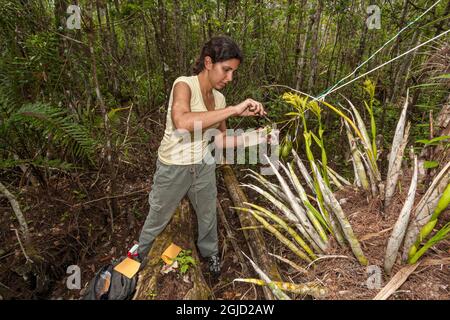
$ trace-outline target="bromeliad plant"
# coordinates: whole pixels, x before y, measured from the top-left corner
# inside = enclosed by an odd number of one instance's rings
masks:
[[[369,136],[368,131],[360,114],[350,100],[346,99],[351,109],[350,111],[341,106],[342,110],[323,100],[316,101],[312,100],[308,102],[308,98],[292,93],[285,93],[283,97],[285,101],[294,107],[295,111],[286,114],[292,118],[288,121],[293,124],[296,132],[300,123],[304,127],[305,143],[308,146],[308,141],[311,137],[321,149],[321,171],[327,185],[330,186],[329,181],[329,171],[327,167],[327,160],[324,145],[323,135],[324,131],[321,120],[321,105],[337,114],[346,125],[348,137],[352,152],[352,157],[355,174],[355,183],[366,190],[370,189],[373,195],[378,195],[383,188],[381,181],[381,175],[377,164],[378,156],[378,150],[376,144],[376,136],[377,132],[373,109],[375,100],[374,96],[375,90],[375,85],[369,80],[364,81],[364,89],[369,95],[369,101],[364,103],[371,120],[370,130],[372,138]],[[319,129],[317,136],[306,128],[306,111],[311,111],[317,117]]]
[[[450,231],[450,221],[445,225],[430,239],[419,249],[421,242],[427,238],[437,224],[440,214],[449,206],[450,202],[450,182],[442,194],[434,211],[428,223],[424,225],[420,231],[416,241],[409,250],[408,257],[408,262],[411,264],[415,263],[431,246],[440,241],[447,238]]]
[[[437,220],[442,211],[449,205],[449,192],[448,187],[450,179],[450,163],[447,163],[434,178],[430,186],[417,205],[415,206],[413,219],[409,223],[405,236],[402,257],[404,261],[408,260],[413,262],[413,257],[419,253],[419,245],[428,235],[437,223]],[[420,255],[424,253],[423,249]]]
[[[308,149],[310,163],[313,169],[313,177],[311,177],[294,149],[292,153],[297,164],[298,168],[315,197],[307,195],[296,173],[292,163],[288,163],[286,167],[283,163],[278,162],[288,181],[282,175],[278,168],[272,163],[268,157],[266,159],[276,176],[279,184],[271,183],[254,171],[250,170],[250,176],[260,183],[266,190],[256,185],[250,184],[243,185],[260,194],[273,204],[276,209],[291,223],[296,227],[297,231],[292,228],[279,217],[267,209],[255,204],[245,203],[251,208],[236,208],[251,214],[270,232],[300,258],[307,262],[317,258],[317,254],[324,253],[327,248],[329,234],[335,235],[342,245],[344,236],[361,264],[366,264],[367,260],[362,252],[358,241],[354,235],[352,229],[345,216],[342,209],[327,185],[316,165],[310,149]],[[291,241],[275,228],[268,223],[266,219],[270,219],[296,241]],[[315,208],[310,201],[312,197],[318,204],[319,209]]]
[[[350,100],[346,99],[350,107],[346,109],[342,105],[338,108],[324,101],[314,101],[294,93],[285,93],[282,98],[295,109],[285,115],[290,117],[285,126],[297,147],[292,149],[293,162],[287,163],[267,161],[276,176],[277,182],[271,182],[251,169],[249,175],[260,185],[250,184],[242,185],[257,192],[272,204],[273,210],[253,203],[246,203],[247,208],[236,208],[254,216],[256,220],[302,260],[309,263],[326,251],[330,237],[334,237],[341,246],[348,244],[358,261],[365,266],[368,262],[347,218],[339,202],[335,197],[331,188],[331,183],[340,188],[353,185],[329,167],[324,141],[324,132],[321,106],[328,108],[340,116],[345,126],[351,153],[355,178],[353,184],[368,191],[374,196],[380,196],[385,202],[385,208],[389,205],[394,194],[401,171],[401,166],[409,135],[410,125],[406,120],[406,113],[408,105],[408,91],[396,129],[389,158],[388,176],[385,182],[382,181],[378,163],[378,149],[376,143],[377,130],[374,115],[375,87],[371,81],[365,80],[364,89],[369,94],[369,100],[363,103],[370,118],[370,130],[367,130],[362,117]],[[421,232],[420,239],[415,240],[421,227],[430,221],[425,229],[434,227],[440,211],[435,211],[433,215],[425,204],[435,203],[444,183],[448,183],[450,176],[450,163],[443,169],[419,204],[413,209],[414,198],[416,191],[418,165],[415,159],[414,171],[407,199],[392,233],[386,250],[385,269],[389,274],[396,259],[400,246],[404,242],[404,248],[414,246],[410,253],[410,261],[414,261],[432,245],[449,234],[450,226],[446,225],[419,250],[418,246],[428,233]],[[306,167],[294,149],[298,149],[300,136],[304,144],[307,163]],[[316,117],[318,130],[317,134],[310,129],[311,114]],[[319,147],[321,162],[316,159],[312,150],[314,143]],[[304,189],[302,182],[309,188],[310,195]],[[410,214],[414,209],[417,214]],[[304,134],[298,134],[301,129]]]
[[[413,264],[417,262],[417,261],[429,248],[433,246],[437,243],[441,241],[449,238],[450,230],[450,222],[449,222],[443,226],[439,231],[437,231],[435,235],[431,238],[413,255],[408,260],[409,264]]]
[[[251,170],[249,176],[257,181],[262,187],[252,184],[242,185],[257,192],[272,204],[281,216],[296,228],[293,228],[275,213],[261,206],[251,203],[245,203],[249,208],[236,208],[252,215],[271,233],[301,259],[308,262],[325,252],[328,246],[329,237],[332,236],[336,238],[339,244],[343,245],[347,242],[358,260],[363,265],[367,264],[367,260],[339,203],[333,194],[330,184],[330,177],[335,185],[342,187],[342,183],[351,184],[335,172],[329,169],[324,140],[324,131],[322,121],[322,109],[317,101],[308,101],[308,99],[292,93],[285,93],[282,98],[289,104],[294,107],[294,111],[287,114],[291,119],[291,128],[295,132],[294,141],[298,138],[298,131],[302,127],[306,154],[311,172],[311,175],[294,149],[291,150],[297,169],[293,162],[285,164],[280,162],[272,163],[268,157],[266,158],[277,179],[278,183],[272,183],[257,173]],[[318,130],[317,135],[308,127],[307,116],[308,111],[317,118]],[[360,137],[364,136],[354,122],[339,110],[330,105],[339,114],[350,123]],[[320,163],[316,160],[312,151],[313,140],[320,149]],[[312,195],[308,195],[302,186],[300,176],[295,172],[298,170],[312,193]],[[271,225],[268,221],[276,224],[278,228]],[[369,152],[373,151],[371,142]],[[316,203],[315,207],[312,202]]]
[[[310,162],[314,160],[314,157],[311,151],[311,144],[313,139],[321,150],[321,172],[327,185],[330,186],[327,164],[328,162],[323,136],[324,131],[322,121],[322,111],[317,101],[310,101],[306,98],[304,98],[292,93],[285,93],[282,98],[297,111],[288,113],[285,115],[293,117],[291,120],[301,119],[294,126],[295,132],[296,134],[294,139],[296,139],[300,127],[303,127],[303,135],[305,140],[307,157]],[[309,111],[316,116],[318,124],[318,136],[314,134],[314,132],[307,127],[307,112]]]
[[[317,255],[324,253],[327,248],[330,234],[335,236],[342,245],[345,239],[360,263],[366,265],[367,261],[348,221],[339,203],[325,182],[316,164],[312,163],[314,178],[310,176],[297,154],[293,149],[292,153],[297,162],[298,168],[314,193],[316,197],[308,196],[302,186],[299,177],[295,172],[293,164],[288,162],[287,168],[283,163],[279,162],[280,170],[268,158],[266,158],[277,178],[279,184],[271,183],[257,173],[251,170],[249,176],[255,179],[264,188],[251,184],[242,185],[257,192],[269,201],[285,219],[281,218],[269,210],[253,203],[244,203],[250,208],[235,208],[251,214],[271,233],[301,259],[309,263],[313,260],[317,259]],[[319,198],[313,183],[317,183],[322,199]],[[310,197],[318,204],[318,210],[310,201]],[[277,225],[278,229],[271,225],[267,220],[269,220]],[[284,221],[285,220],[294,225],[296,230]],[[288,180],[283,177],[280,171],[284,173]],[[288,235],[283,235],[279,229]],[[288,240],[290,236],[294,241]]]

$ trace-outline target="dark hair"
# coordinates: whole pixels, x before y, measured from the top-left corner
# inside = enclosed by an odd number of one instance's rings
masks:
[[[224,61],[231,59],[238,59],[241,63],[243,60],[243,56],[241,51],[239,47],[231,38],[224,36],[218,36],[212,38],[204,44],[199,57],[196,62],[193,68],[193,73],[196,75],[200,73],[205,67],[204,62],[204,58],[207,56],[211,57],[213,63]]]

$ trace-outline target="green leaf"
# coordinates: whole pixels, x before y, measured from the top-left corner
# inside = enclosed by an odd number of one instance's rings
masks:
[[[439,166],[439,163],[436,161],[425,161],[424,164],[424,168],[427,169],[435,168],[435,167]]]
[[[300,113],[296,112],[289,112],[284,115],[288,116],[300,116]]]
[[[450,73],[446,74],[445,74],[435,77],[430,78],[432,79],[450,79]]]
[[[450,136],[439,136],[441,137],[436,137],[430,140],[426,139],[424,139],[416,140],[417,143],[422,143],[426,145],[436,144],[441,141],[445,140],[450,139]]]
[[[111,121],[115,121],[117,116],[116,113],[119,111],[126,110],[130,108],[131,107],[118,107],[120,108],[115,108],[111,109],[108,113],[108,117]]]
[[[415,88],[426,87],[436,86],[440,84],[438,83],[427,83],[418,85],[414,86],[409,87],[411,88]]]
[[[40,133],[41,137],[46,137],[52,133],[52,143],[61,147],[71,150],[74,157],[78,157],[83,156],[90,160],[96,147],[97,143],[91,136],[88,128],[77,122],[73,116],[68,114],[67,111],[60,107],[56,107],[45,103],[36,102],[23,105],[6,120],[5,128],[9,128],[10,126],[27,125]]]
[[[445,140],[450,139],[450,136],[439,136],[441,137],[436,137],[431,140],[430,141],[429,143],[431,144],[437,142],[439,142]]]

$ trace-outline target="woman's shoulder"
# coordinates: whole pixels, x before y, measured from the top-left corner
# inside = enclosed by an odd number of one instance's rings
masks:
[[[174,85],[179,82],[183,82],[187,83],[191,88],[195,79],[194,80],[194,76],[180,76],[174,80]]]
[[[191,103],[197,101],[198,97],[198,90],[197,88],[198,86],[195,81],[195,76],[181,76],[177,78],[176,78],[174,82],[173,81],[172,92],[175,91],[177,83],[182,83],[186,84],[189,89],[189,91],[191,99]]]
[[[178,83],[182,83],[186,84],[189,88],[191,95],[195,95],[195,84],[193,81],[192,77],[188,76],[181,76],[177,78],[176,78],[172,86],[172,91],[175,90],[176,86]]]

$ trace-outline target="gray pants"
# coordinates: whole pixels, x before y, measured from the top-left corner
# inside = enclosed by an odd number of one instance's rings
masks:
[[[197,243],[200,253],[203,257],[207,257],[218,254],[218,244],[217,227],[216,204],[217,192],[215,170],[215,163],[211,165],[203,163],[191,165],[166,165],[157,160],[156,169],[153,180],[153,185],[149,197],[150,210],[145,222],[139,238],[139,247],[138,252],[141,259],[146,258],[154,240],[164,229],[169,222],[176,209],[183,197],[187,194],[196,212],[198,224],[198,239]]]

